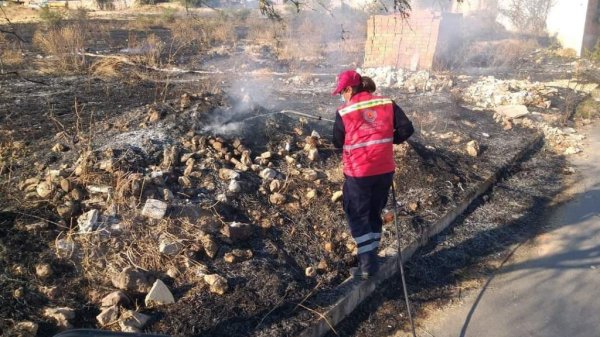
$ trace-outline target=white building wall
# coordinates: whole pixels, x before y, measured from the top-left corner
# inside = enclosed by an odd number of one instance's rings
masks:
[[[550,35],[556,37],[563,47],[574,49],[579,57],[583,50],[583,46],[588,6],[588,0],[555,0],[556,4],[550,11],[547,21],[547,28]]]

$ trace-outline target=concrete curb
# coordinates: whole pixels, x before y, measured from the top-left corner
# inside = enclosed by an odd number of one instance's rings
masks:
[[[381,283],[395,275],[399,270],[399,255],[395,254],[387,259],[380,268],[379,273],[367,281],[359,282],[349,278],[336,289],[344,295],[320,318],[311,324],[297,336],[302,337],[322,337],[334,326],[338,324],[372,294]],[[543,135],[539,134],[521,150],[499,167],[497,171],[482,182],[468,191],[465,200],[428,228],[418,240],[414,241],[402,250],[403,263],[412,257],[415,252],[429,242],[432,237],[438,234],[450,225],[480,196],[489,190],[507,170],[523,159],[526,155],[543,143]]]

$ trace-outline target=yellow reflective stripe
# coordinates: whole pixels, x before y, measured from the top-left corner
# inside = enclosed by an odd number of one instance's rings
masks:
[[[375,99],[373,100],[360,102],[349,106],[339,111],[340,115],[341,116],[357,110],[364,109],[380,105],[391,104],[393,100],[387,99]]]

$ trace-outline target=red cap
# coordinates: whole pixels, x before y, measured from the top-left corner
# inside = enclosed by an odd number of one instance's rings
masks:
[[[339,74],[337,78],[337,85],[336,89],[332,93],[333,97],[334,96],[342,92],[348,86],[352,87],[357,86],[361,83],[362,80],[360,74],[353,70],[348,70]]]

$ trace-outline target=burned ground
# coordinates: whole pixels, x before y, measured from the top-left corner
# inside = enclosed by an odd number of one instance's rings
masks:
[[[16,322],[29,320],[40,324],[39,336],[49,336],[60,330],[55,321],[42,315],[44,307],[72,307],[76,314],[72,326],[123,329],[116,321],[103,326],[94,318],[101,312],[100,299],[117,288],[113,279],[129,267],[165,282],[177,301],[165,306],[145,305],[144,294],[126,289],[131,302],[118,310],[136,310],[153,317],[144,330],[182,336],[207,334],[217,336],[276,336],[297,334],[338,298],[337,286],[348,277],[348,269],[355,264],[355,245],[348,234],[340,204],[331,198],[343,182],[339,153],[329,141],[330,124],[281,113],[285,108],[332,118],[337,103],[329,96],[334,75],[343,66],[358,62],[361,53],[318,52],[316,59],[293,60],[296,55],[276,38],[260,44],[262,30],[243,24],[216,34],[217,26],[200,26],[214,36],[184,44],[175,56],[171,52],[131,54],[123,49],[142,48],[151,42],[173,46],[179,28],[168,22],[153,23],[121,21],[92,40],[85,50],[103,57],[87,56],[89,73],[26,76],[46,84],[35,83],[19,77],[2,79],[1,149],[0,284],[0,331],[9,333]],[[559,152],[577,142],[559,123],[566,95],[580,96],[574,89],[562,88],[557,92],[525,82],[512,89],[521,97],[538,96],[551,101],[552,110],[529,106],[534,113],[516,122],[493,113],[494,107],[475,109],[480,102],[465,105],[464,92],[472,85],[487,88],[485,79],[474,75],[461,78],[448,73],[406,72],[404,84],[382,86],[381,92],[398,101],[418,129],[411,141],[394,149],[398,165],[396,183],[403,222],[402,244],[406,244],[464,199],[466,192],[487,177],[540,132],[553,133],[554,141],[560,140]],[[430,246],[432,259],[410,265],[411,284],[423,284],[422,297],[451,293],[453,278],[444,276],[471,263],[470,255],[486,256],[498,248],[489,244],[491,237],[511,241],[515,232],[499,230],[501,221],[513,215],[491,209],[462,233],[458,224],[445,235],[460,248],[444,251]],[[474,211],[473,215],[511,194],[501,189],[514,181],[542,196],[556,192],[547,175],[562,166],[560,157],[537,153],[491,195],[492,201]],[[142,213],[145,204],[152,199],[167,203],[170,209],[161,219],[152,219]],[[540,65],[528,58],[504,80],[518,77],[522,68],[535,67],[541,73],[557,65],[543,61]],[[96,209],[100,215],[92,233],[82,231],[77,220]],[[226,292],[218,294],[207,283],[205,275],[219,275],[227,280]],[[340,330],[359,334],[372,328],[365,309],[361,325],[343,325]],[[233,222],[248,224],[252,231],[235,240],[228,231]],[[508,209],[524,211],[534,206],[530,195],[515,192],[522,204]],[[382,318],[391,304],[380,295],[364,307],[371,311],[382,304]],[[46,262],[53,272],[50,277],[39,276],[35,267]],[[393,232],[386,224],[383,245],[393,245]],[[165,241],[178,249],[173,255],[158,251]],[[300,19],[294,25],[300,31],[311,28]],[[478,144],[475,155],[468,155],[468,143]],[[572,61],[551,58],[566,69]],[[323,41],[308,41],[307,46],[319,49]],[[25,55],[32,60],[39,51],[32,47]],[[56,62],[56,55],[45,55],[42,62]],[[346,45],[340,41],[324,46],[331,49]],[[318,271],[315,276],[306,273],[309,267]],[[548,120],[550,131],[540,126]],[[431,266],[424,272],[416,266]],[[26,36],[34,36],[34,25]]]
[[[462,292],[477,288],[489,276],[502,265],[518,245],[547,230],[545,216],[553,206],[553,198],[566,186],[568,179],[564,180],[565,159],[541,148],[532,153],[529,158],[509,172],[502,181],[473,205],[450,227],[433,239],[431,243],[417,252],[407,264],[405,269],[410,299],[413,309],[419,317],[425,317],[435,309],[460,300]],[[385,286],[377,290],[374,296],[359,307],[356,312],[336,328],[339,335],[354,336],[390,335],[400,330],[406,332],[410,331],[400,278],[389,279]]]

